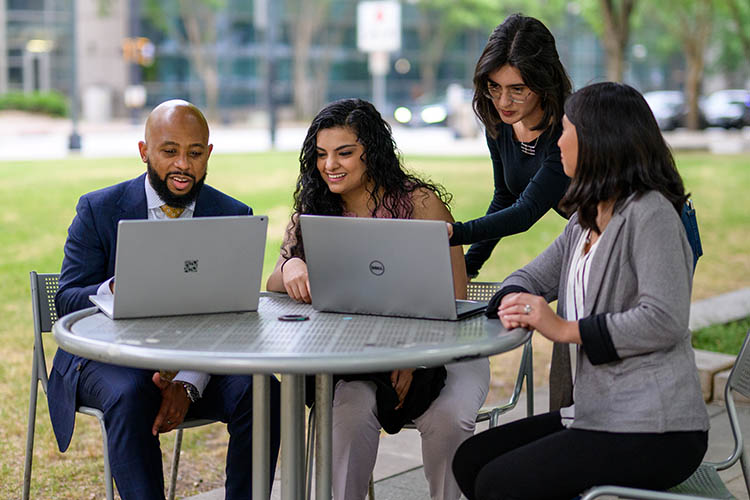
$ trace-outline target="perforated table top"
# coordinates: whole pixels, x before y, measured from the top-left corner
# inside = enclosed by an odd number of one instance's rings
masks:
[[[189,369],[220,373],[358,373],[419,366],[432,366],[504,352],[522,345],[532,333],[522,329],[506,331],[498,320],[491,320],[482,315],[459,321],[446,321],[317,312],[309,305],[296,303],[284,295],[263,294],[257,312],[199,315],[120,320],[112,320],[92,308],[72,313],[60,319],[54,326],[55,339],[64,350],[90,359],[149,369]],[[299,314],[309,316],[307,321],[280,322],[278,317],[285,314]]]

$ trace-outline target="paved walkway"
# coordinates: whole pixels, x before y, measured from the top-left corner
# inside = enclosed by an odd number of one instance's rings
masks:
[[[429,500],[428,486],[422,469],[420,440],[416,430],[405,430],[395,435],[385,435],[381,438],[377,462],[374,471],[376,500]],[[690,325],[692,330],[709,325],[728,322],[750,316],[750,287],[692,303]],[[734,444],[726,411],[721,398],[721,391],[717,389],[713,395],[714,400],[707,405],[711,421],[708,451],[705,460],[718,461],[728,457]],[[726,378],[727,360],[727,356],[701,351],[697,357],[702,379],[712,387],[715,379]],[[731,492],[739,499],[749,500],[739,463],[720,474]],[[535,413],[542,413],[548,410],[548,393],[546,388],[536,387],[534,393]],[[522,395],[517,407],[502,417],[501,424],[525,417],[525,395]],[[738,404],[746,440],[750,439],[750,402]],[[187,500],[223,500],[224,493],[222,488],[191,497]],[[280,474],[277,470],[271,498],[276,500],[280,498]],[[488,427],[485,423],[478,426],[478,431]],[[716,373],[722,371],[723,375]]]

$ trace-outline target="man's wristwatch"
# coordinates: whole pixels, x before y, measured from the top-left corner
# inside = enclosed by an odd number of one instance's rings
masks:
[[[181,381],[180,382],[185,389],[188,397],[192,403],[197,402],[201,396],[197,388],[192,384],[188,382]]]

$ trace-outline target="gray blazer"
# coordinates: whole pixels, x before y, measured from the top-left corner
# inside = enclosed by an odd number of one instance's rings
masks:
[[[708,430],[709,420],[702,396],[688,326],[692,277],[692,253],[677,211],[659,192],[651,191],[640,197],[631,196],[616,212],[603,233],[592,261],[585,305],[585,316],[578,322],[583,342],[578,355],[574,393],[575,411],[574,428],[613,432],[656,432]],[[567,280],[572,254],[583,230],[574,214],[561,235],[541,254],[530,263],[506,278],[503,288],[522,289],[544,297],[548,302],[558,299],[558,314],[565,316]],[[554,366],[550,377],[565,376],[564,369],[556,372]]]

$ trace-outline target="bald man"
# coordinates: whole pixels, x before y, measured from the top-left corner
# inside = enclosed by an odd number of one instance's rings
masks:
[[[83,406],[98,408],[104,413],[108,436],[110,466],[122,500],[165,499],[159,434],[173,430],[187,417],[216,419],[226,423],[230,436],[226,461],[226,499],[251,499],[251,448],[252,380],[250,376],[221,376],[181,370],[171,381],[161,377],[159,372],[112,365],[86,359],[58,349],[49,378],[48,397],[51,420],[60,451],[66,451],[72,437],[76,407]],[[66,240],[56,305],[59,316],[91,306],[88,295],[113,294],[117,222],[128,219],[155,219],[241,215],[253,215],[250,207],[204,184],[211,148],[207,122],[199,109],[186,101],[170,100],[157,106],[147,118],[144,140],[137,145],[148,171],[137,178],[84,195],[80,199]],[[272,379],[271,467],[274,471],[279,445],[279,384]]]

